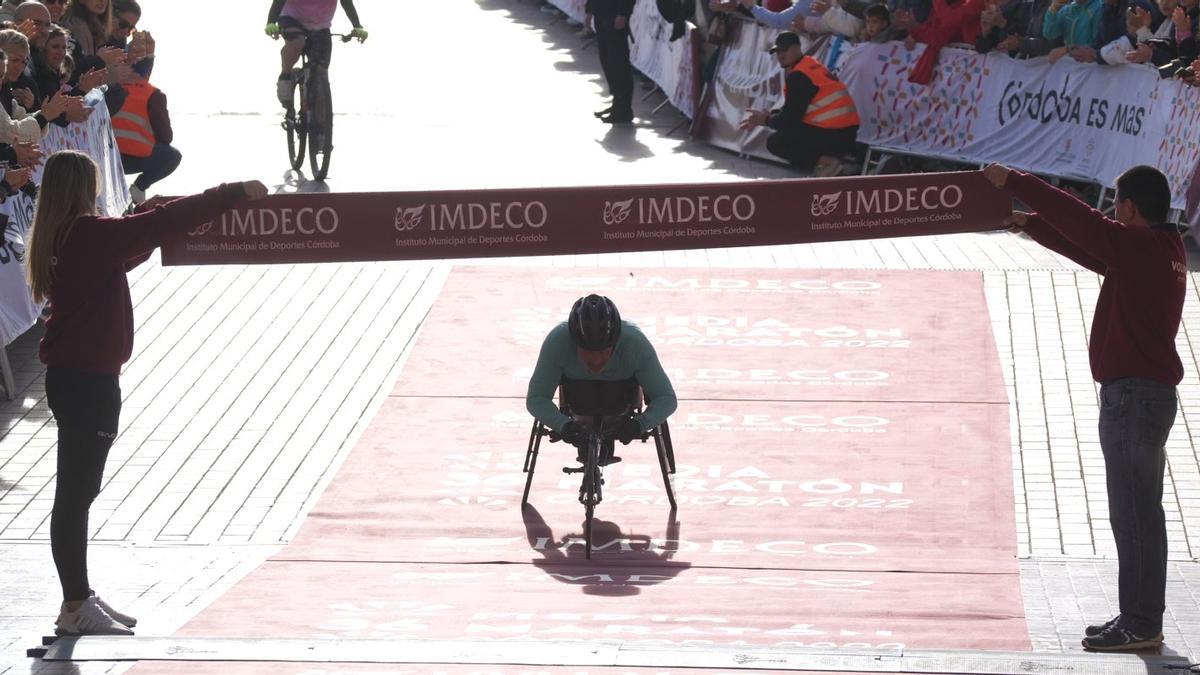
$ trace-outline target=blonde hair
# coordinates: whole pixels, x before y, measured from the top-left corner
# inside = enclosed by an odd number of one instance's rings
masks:
[[[71,150],[64,150],[52,154],[46,161],[34,215],[26,246],[26,270],[34,300],[39,303],[47,301],[53,283],[55,256],[79,216],[96,215],[99,180],[99,170],[95,162],[86,154]]]
[[[30,51],[30,44],[27,37],[18,31],[13,29],[0,30],[0,49],[8,55],[15,51],[23,51],[28,58]]]

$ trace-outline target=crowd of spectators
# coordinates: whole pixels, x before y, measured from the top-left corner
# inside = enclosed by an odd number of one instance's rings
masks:
[[[909,77],[915,83],[929,82],[940,47],[955,44],[972,47],[981,53],[1002,52],[1019,59],[1046,56],[1051,62],[1064,58],[1095,64],[1147,63],[1157,67],[1162,77],[1177,77],[1192,85],[1199,83],[1200,64],[1197,60],[1197,33],[1200,29],[1200,0],[794,0],[708,0],[711,12],[740,13],[769,26],[812,36],[831,34],[850,41],[878,41],[903,40],[910,49],[920,42],[927,48]]]
[[[151,33],[137,29],[142,13],[137,0],[5,0],[0,6],[0,60],[4,76],[0,94],[0,202],[22,191],[32,196],[38,192],[31,178],[44,159],[40,143],[52,124],[66,127],[87,121],[97,104],[107,106],[126,173],[138,175],[129,189],[134,202],[144,201],[148,187],[175,171],[182,157],[171,144],[173,137],[165,95],[150,83],[154,61],[155,43]],[[103,96],[87,96],[95,90],[102,90]]]

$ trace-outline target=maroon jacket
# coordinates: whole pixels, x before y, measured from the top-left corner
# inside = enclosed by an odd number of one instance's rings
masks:
[[[1042,245],[1103,276],[1092,325],[1089,348],[1090,364],[1094,380],[1101,382],[1128,377],[1148,378],[1168,385],[1177,385],[1183,377],[1183,366],[1174,342],[1180,325],[1187,286],[1186,250],[1178,228],[1173,225],[1140,226],[1126,225],[1106,217],[1069,194],[1059,190],[1030,175],[1013,170],[1004,189],[1037,213],[1029,218],[1024,230]]]
[[[126,272],[147,259],[151,253],[165,242],[186,236],[186,232],[228,210],[245,197],[241,184],[225,184],[198,195],[177,199],[143,213],[117,218],[87,216],[78,218],[56,252],[49,298],[51,311],[40,346],[40,359],[48,365],[66,367],[93,374],[119,375],[121,367],[131,356],[134,336],[133,313]]]

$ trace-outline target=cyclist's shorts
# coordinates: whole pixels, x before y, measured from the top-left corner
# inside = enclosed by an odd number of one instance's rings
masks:
[[[315,60],[318,64],[328,66],[331,60],[332,42],[330,31],[326,29],[315,31],[308,31],[298,20],[289,16],[280,16],[278,22],[281,34],[287,39],[297,35],[303,35],[307,33],[309,40],[306,49],[310,60]]]

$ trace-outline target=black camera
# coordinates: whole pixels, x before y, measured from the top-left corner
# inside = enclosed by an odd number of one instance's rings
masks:
[[[1194,77],[1195,73],[1190,68],[1192,62],[1182,59],[1175,59],[1165,64],[1158,67],[1159,74],[1163,79],[1176,77],[1187,79]]]

